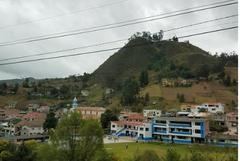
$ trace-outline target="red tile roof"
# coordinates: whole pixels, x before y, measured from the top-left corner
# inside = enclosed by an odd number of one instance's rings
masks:
[[[29,112],[31,113],[27,113],[27,114],[23,116],[23,119],[33,119],[31,118],[35,119],[36,118],[41,119],[45,119],[46,118],[46,114],[38,112]]]
[[[143,122],[139,122],[127,121],[111,121],[114,123],[118,125],[124,125],[137,126],[142,126],[145,124]]]

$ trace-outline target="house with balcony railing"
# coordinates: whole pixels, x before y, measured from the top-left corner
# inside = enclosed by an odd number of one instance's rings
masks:
[[[196,142],[200,143],[205,141],[205,137],[208,132],[208,122],[206,119],[198,118],[178,117],[158,117],[153,120],[153,127],[152,131],[153,133],[153,137],[157,140],[166,142],[177,143],[192,143]]]

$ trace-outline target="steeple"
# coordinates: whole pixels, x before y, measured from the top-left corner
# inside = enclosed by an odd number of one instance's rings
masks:
[[[75,109],[78,107],[78,101],[76,97],[75,96],[72,102],[72,108]]]

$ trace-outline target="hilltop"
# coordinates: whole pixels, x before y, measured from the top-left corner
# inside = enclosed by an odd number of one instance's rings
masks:
[[[138,75],[143,70],[149,70],[161,73],[168,72],[169,68],[173,67],[182,68],[186,71],[186,74],[198,72],[203,65],[206,65],[213,69],[218,62],[218,61],[215,57],[211,55],[207,52],[193,45],[188,42],[164,41],[153,42],[145,39],[145,38],[140,37],[132,40],[121,49],[104,62],[93,74],[93,78],[106,86],[112,85],[111,86],[119,85],[120,82],[130,76],[134,77]],[[193,76],[195,75],[193,74],[189,76],[189,78]]]

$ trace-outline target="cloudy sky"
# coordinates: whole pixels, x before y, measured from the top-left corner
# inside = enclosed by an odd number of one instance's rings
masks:
[[[179,10],[208,4],[221,1],[219,0],[125,0],[33,0],[0,0],[0,44],[26,38],[57,33],[119,22]],[[230,6],[198,12],[186,15],[169,18],[107,30],[78,35],[55,39],[51,39],[29,43],[4,46],[0,46],[0,60],[12,57],[36,54],[77,47],[111,41],[130,37],[134,33],[138,31],[149,31],[153,33],[159,31],[160,29],[165,30],[172,28],[221,17],[237,14],[237,5]],[[74,74],[81,74],[85,72],[91,73],[114,52],[110,52],[96,53],[96,54],[50,60],[12,65],[0,66],[0,79],[7,79],[29,77],[41,78],[52,77],[63,77]],[[188,40],[193,44],[211,53],[237,51],[237,29],[182,39],[180,41]],[[164,38],[169,38],[175,35],[180,36],[185,35],[228,27],[236,26],[238,18],[232,18],[174,31],[165,34]],[[116,43],[67,52],[52,54],[45,57],[91,51],[123,46],[125,42]],[[33,59],[38,57],[19,59],[20,60]],[[0,63],[8,62],[10,61],[0,61]]]

